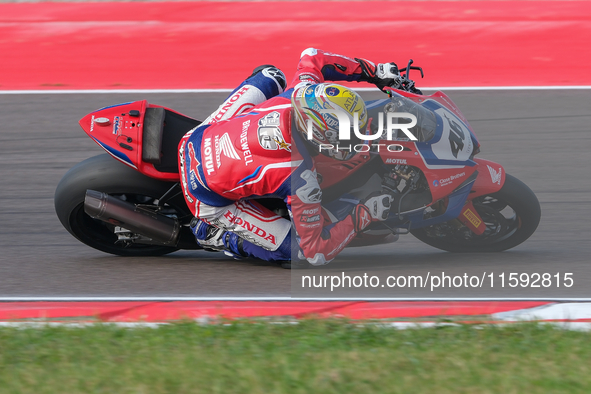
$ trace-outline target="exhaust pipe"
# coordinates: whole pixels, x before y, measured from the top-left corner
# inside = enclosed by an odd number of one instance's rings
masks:
[[[85,212],[93,218],[121,227],[148,238],[162,245],[176,245],[180,230],[180,224],[177,220],[147,209],[143,209],[133,204],[101,192],[92,190],[87,190],[85,195],[84,208]]]

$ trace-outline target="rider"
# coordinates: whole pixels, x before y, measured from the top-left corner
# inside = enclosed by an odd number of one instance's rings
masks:
[[[318,144],[334,141],[339,125],[329,121],[330,115],[319,115],[317,108],[345,111],[352,120],[356,114],[359,120],[359,130],[365,130],[367,115],[364,101],[351,89],[324,81],[364,81],[373,83],[380,89],[393,84],[399,73],[395,63],[376,64],[363,59],[355,59],[310,48],[303,51],[293,80],[288,86],[283,72],[270,65],[260,66],[235,90],[217,110],[200,125],[186,134],[179,144],[179,165],[185,198],[195,218],[190,225],[198,241],[206,249],[223,250],[234,256],[247,256],[273,261],[288,261],[296,255],[314,265],[322,265],[332,260],[358,233],[368,227],[371,222],[385,220],[388,214],[391,200],[389,195],[379,193],[356,205],[346,217],[334,223],[321,205],[322,193],[312,157]],[[276,214],[256,201],[260,197],[282,198],[288,206],[291,221]],[[355,153],[322,150],[323,154],[338,160],[349,160]],[[308,139],[308,125],[313,125],[313,135]],[[355,137],[349,143],[363,142]]]

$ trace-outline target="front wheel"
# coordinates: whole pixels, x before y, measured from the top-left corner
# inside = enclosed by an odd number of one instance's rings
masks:
[[[486,225],[486,231],[481,235],[476,235],[456,219],[411,231],[414,236],[423,242],[434,247],[451,252],[498,252],[512,248],[527,240],[537,229],[541,215],[541,209],[537,198],[531,189],[517,178],[507,174],[503,187],[496,193],[475,198],[472,203]]]
[[[87,189],[97,190],[135,204],[151,205],[175,184],[161,181],[146,176],[105,154],[90,158],[80,163],[68,171],[57,186],[54,200],[57,216],[67,231],[82,242],[91,247],[107,253],[124,256],[156,256],[178,251],[176,247],[119,242],[113,225],[90,217],[84,210],[84,197]],[[182,196],[177,196],[165,204],[162,214],[179,218],[190,214]]]

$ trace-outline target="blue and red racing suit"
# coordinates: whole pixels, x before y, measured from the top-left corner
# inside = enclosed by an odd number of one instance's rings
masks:
[[[359,218],[352,214],[335,223],[328,219],[328,213],[321,207],[322,195],[313,159],[305,148],[303,138],[296,132],[292,133],[291,95],[296,89],[326,81],[359,81],[363,79],[362,61],[310,48],[302,53],[294,79],[283,91],[285,84],[282,72],[271,66],[251,76],[232,92],[223,104],[201,125],[186,134],[179,144],[179,166],[185,199],[195,217],[208,224],[227,231],[227,237],[223,237],[225,249],[239,255],[271,260],[288,260],[297,256],[306,258],[313,265],[325,264],[337,256],[357,234],[371,222],[371,218]],[[277,215],[257,202],[260,197],[282,198],[290,211],[291,221]],[[202,231],[196,234],[198,240],[205,235]],[[292,246],[292,236],[296,241]]]

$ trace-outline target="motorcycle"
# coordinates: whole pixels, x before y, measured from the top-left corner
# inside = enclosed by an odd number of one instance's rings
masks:
[[[386,88],[389,98],[367,102],[369,131],[379,134],[389,113],[414,115],[417,123],[403,134],[403,129],[394,130],[389,138],[367,146],[355,147],[361,153],[342,163],[322,155],[315,156],[316,167],[323,192],[323,206],[338,218],[339,201],[344,199],[361,200],[376,188],[388,191],[394,198],[388,219],[373,224],[351,242],[349,246],[366,246],[393,242],[402,234],[410,233],[426,244],[449,252],[499,252],[520,245],[536,231],[541,215],[538,199],[529,187],[506,172],[500,164],[476,157],[481,147],[467,120],[450,98],[442,92],[423,96],[409,77],[410,70],[423,70],[412,65],[412,59],[391,88]],[[79,122],[86,134],[107,152],[81,162],[66,173],[57,186],[54,199],[57,216],[68,232],[85,244],[101,251],[122,256],[157,256],[183,249],[200,249],[189,227],[193,217],[184,199],[178,172],[178,144],[183,135],[202,123],[173,110],[141,100],[105,107],[86,115]],[[260,199],[260,203],[288,218],[282,200]]]

